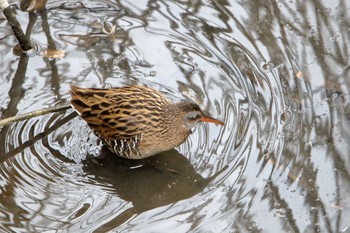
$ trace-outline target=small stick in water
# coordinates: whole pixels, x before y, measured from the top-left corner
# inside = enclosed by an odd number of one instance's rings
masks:
[[[24,52],[29,50],[33,48],[29,39],[24,34],[20,24],[19,23],[7,0],[0,0],[0,7],[3,11],[3,13],[12,29],[12,30],[16,37],[21,47]]]
[[[0,120],[0,126],[4,126],[9,124],[25,120],[38,116],[44,115],[50,113],[62,111],[71,108],[70,104],[66,104],[64,105],[47,108],[42,109],[30,112],[15,116]]]

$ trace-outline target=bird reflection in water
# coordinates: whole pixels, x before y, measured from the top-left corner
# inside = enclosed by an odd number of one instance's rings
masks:
[[[167,151],[143,160],[130,160],[118,157],[107,150],[103,150],[104,158],[86,160],[84,170],[88,174],[94,175],[97,182],[102,183],[107,183],[112,186],[118,196],[122,199],[131,203],[134,207],[127,209],[113,219],[106,223],[98,229],[105,231],[113,229],[119,226],[136,214],[140,214],[145,211],[187,199],[199,193],[214,179],[224,171],[228,167],[225,167],[209,178],[205,178],[198,174],[188,159],[175,150]]]

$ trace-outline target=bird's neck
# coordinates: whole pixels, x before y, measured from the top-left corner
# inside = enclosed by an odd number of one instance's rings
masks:
[[[164,114],[164,118],[166,126],[167,124],[168,131],[172,134],[189,134],[190,132],[190,130],[182,123],[184,122],[182,118],[183,118],[182,111],[181,107],[182,103],[176,103],[172,104],[168,104],[170,105],[165,109]]]

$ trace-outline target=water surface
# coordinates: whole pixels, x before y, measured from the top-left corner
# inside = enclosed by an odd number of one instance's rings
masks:
[[[0,231],[41,231],[86,232],[99,231],[130,232],[296,232],[349,232],[350,204],[350,150],[349,146],[350,112],[350,54],[349,50],[350,6],[347,0],[329,1],[306,0],[302,1],[139,1],[50,1],[40,9],[20,10],[19,6],[14,5],[17,17],[37,48],[28,56],[15,56],[12,51],[16,41],[4,17],[0,14],[0,114],[2,119],[34,110],[65,104],[69,99],[69,87],[72,83],[87,87],[105,87],[137,84],[150,86],[161,91],[172,100],[188,99],[198,103],[202,109],[227,123],[224,127],[200,124],[184,144],[174,150],[140,161],[130,161],[115,157],[104,148],[96,137],[72,110],[49,114],[9,125],[0,128]]]

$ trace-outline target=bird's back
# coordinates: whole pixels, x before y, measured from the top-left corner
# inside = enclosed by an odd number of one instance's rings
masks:
[[[144,138],[151,137],[164,129],[164,123],[161,118],[164,110],[171,103],[159,92],[147,87],[137,86],[133,86],[118,88],[103,89],[91,88],[82,88],[71,85],[71,103],[74,108],[102,140],[106,143],[110,150],[116,153],[122,149],[124,152],[129,150],[129,153],[138,153],[140,141]]]

